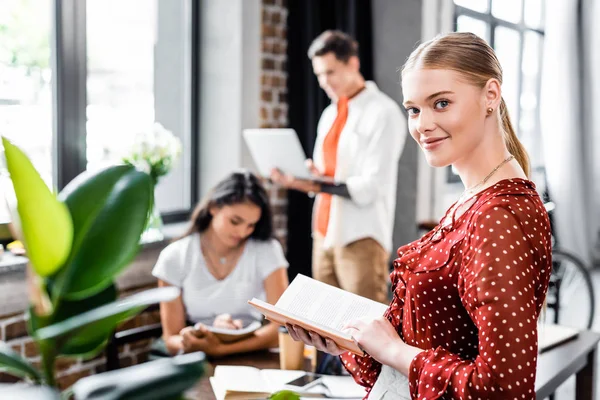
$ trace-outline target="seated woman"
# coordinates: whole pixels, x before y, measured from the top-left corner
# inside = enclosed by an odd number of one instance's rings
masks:
[[[243,319],[261,319],[246,302],[253,297],[262,298],[271,303],[275,303],[288,285],[287,270],[288,265],[281,246],[272,236],[272,217],[266,191],[255,176],[248,172],[235,172],[217,184],[206,200],[197,206],[193,213],[189,230],[183,237],[171,244],[162,251],[153,270],[153,275],[158,278],[159,287],[172,285],[182,289],[182,293],[176,300],[160,303],[160,311],[165,345],[170,354],[202,351],[211,356],[223,356],[228,354],[253,351],[277,346],[277,325],[269,323],[259,328],[252,336],[233,343],[224,343],[202,325],[197,329],[187,325],[186,321],[232,329],[241,328]],[[238,320],[231,316],[242,316]]]

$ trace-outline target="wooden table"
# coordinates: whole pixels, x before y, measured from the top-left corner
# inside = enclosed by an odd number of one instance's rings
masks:
[[[539,355],[536,382],[536,398],[541,400],[546,398],[571,376],[576,374],[576,400],[595,400],[596,357],[598,344],[600,340],[600,333],[585,331],[579,334],[577,338],[549,350]],[[206,400],[211,400],[215,399],[208,377],[212,376],[216,365],[245,365],[265,369],[279,368],[279,354],[265,351],[233,356],[213,361],[203,377],[189,394],[190,398]]]

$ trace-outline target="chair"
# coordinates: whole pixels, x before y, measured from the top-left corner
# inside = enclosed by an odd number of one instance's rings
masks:
[[[114,332],[105,349],[105,353],[106,361],[105,366],[107,371],[118,369],[120,368],[119,358],[119,354],[118,350],[120,346],[142,340],[149,339],[158,338],[162,336],[162,327],[160,323],[152,324],[116,332]],[[154,311],[159,309],[159,305],[154,305],[147,308],[145,311]]]

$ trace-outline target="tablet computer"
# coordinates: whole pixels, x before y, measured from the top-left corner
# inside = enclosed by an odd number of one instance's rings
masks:
[[[334,179],[328,178],[317,178],[311,174],[310,169],[305,165],[306,156],[300,142],[295,130],[287,128],[267,128],[263,129],[244,129],[243,134],[244,138],[253,159],[261,175],[268,178],[271,174],[272,169],[277,168],[285,174],[291,175],[297,178],[315,181],[332,183]]]

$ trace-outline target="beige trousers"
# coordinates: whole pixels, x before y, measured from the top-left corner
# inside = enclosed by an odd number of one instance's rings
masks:
[[[378,242],[371,238],[360,239],[345,246],[325,249],[323,245],[324,239],[320,234],[315,233],[313,243],[313,251],[312,270],[313,278],[336,287],[385,304],[389,304],[388,293],[389,267],[389,254]]]

